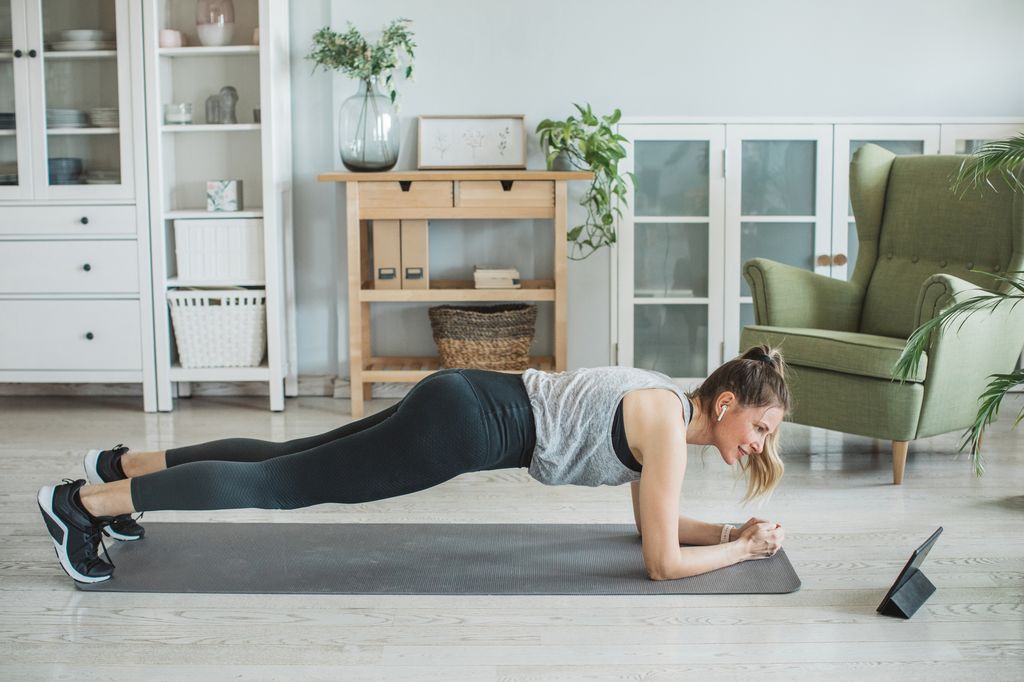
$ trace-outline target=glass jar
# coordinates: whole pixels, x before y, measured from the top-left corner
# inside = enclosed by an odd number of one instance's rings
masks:
[[[164,123],[172,125],[183,124],[191,124],[193,116],[192,112],[193,108],[192,103],[169,103],[164,105]]]
[[[356,94],[342,102],[339,114],[339,139],[341,160],[344,166],[351,171],[385,171],[394,167],[398,159],[400,137],[397,117],[392,102],[378,91],[374,81],[362,81]]]
[[[196,27],[200,44],[204,46],[222,46],[230,44],[233,36],[235,25],[234,6],[232,0],[197,0],[196,11]]]

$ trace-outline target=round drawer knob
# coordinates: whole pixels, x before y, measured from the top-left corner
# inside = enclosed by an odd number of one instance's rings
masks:
[[[91,266],[89,263],[85,263],[83,267],[83,270],[87,272],[91,271]]]
[[[819,266],[827,266],[831,264],[832,260],[830,256],[826,254],[823,254],[816,257],[816,264]]]
[[[89,222],[89,218],[86,216],[82,216],[80,219],[80,223],[86,226]]]
[[[17,50],[14,50],[13,54],[15,58],[20,58],[24,55],[23,54],[22,50],[19,49],[15,49]]]
[[[85,336],[87,340],[93,340],[94,338],[94,334],[91,332],[87,332]]]
[[[846,255],[841,253],[835,255],[833,259],[833,264],[839,266],[847,265],[848,259]]]
[[[29,57],[34,58],[37,56],[37,51],[34,49],[30,49],[28,53]]]

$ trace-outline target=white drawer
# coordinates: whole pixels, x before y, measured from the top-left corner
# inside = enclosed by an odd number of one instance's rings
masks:
[[[62,235],[80,237],[86,237],[98,235],[132,235],[136,233],[136,210],[134,206],[22,206],[0,207],[0,235]]]
[[[0,241],[0,293],[135,293],[139,291],[137,242],[133,241]]]
[[[9,370],[141,370],[142,364],[139,301],[130,300],[0,300],[0,333],[0,369]]]

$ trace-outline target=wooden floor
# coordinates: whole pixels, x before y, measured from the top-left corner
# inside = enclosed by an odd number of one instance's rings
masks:
[[[58,565],[34,500],[38,486],[82,475],[81,460],[87,448],[125,443],[136,449],[158,449],[239,434],[277,441],[324,431],[348,420],[348,402],[316,397],[289,400],[286,413],[267,413],[265,398],[202,397],[179,401],[173,414],[143,414],[139,398],[0,397],[0,508],[3,512],[0,575],[0,679],[5,680],[445,680],[538,680],[821,679],[1024,680],[1024,427],[1009,429],[1023,398],[1014,395],[987,440],[988,472],[978,480],[965,457],[955,457],[957,434],[921,441],[911,447],[904,486],[893,487],[887,444],[789,424],[783,429],[787,474],[775,497],[762,509],[738,507],[742,489],[715,451],[692,450],[682,500],[683,513],[711,520],[744,519],[755,513],[782,522],[787,530],[786,549],[804,584],[800,591],[786,595],[723,596],[485,597],[96,594],[78,592]],[[432,490],[387,501],[345,507],[330,505],[290,512],[148,513],[143,521],[206,520],[317,522],[632,522],[628,488],[549,488],[533,482],[520,470],[464,476]],[[911,551],[940,524],[946,529],[924,567],[938,590],[910,622],[879,616],[874,610]],[[387,407],[392,401],[369,401],[368,413]],[[197,562],[218,561],[214,556],[195,556]]]

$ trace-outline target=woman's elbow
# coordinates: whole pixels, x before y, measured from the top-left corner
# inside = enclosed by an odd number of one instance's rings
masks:
[[[660,581],[672,579],[670,568],[666,565],[659,563],[652,562],[646,564],[647,573],[650,580],[656,581]]]

